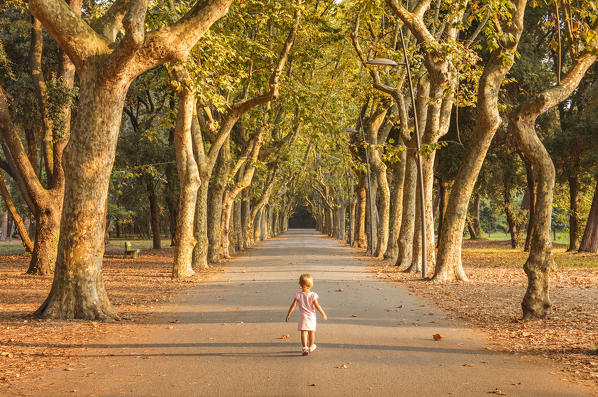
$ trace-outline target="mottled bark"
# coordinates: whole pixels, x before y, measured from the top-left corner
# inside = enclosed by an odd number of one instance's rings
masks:
[[[37,100],[40,115],[42,135],[42,157],[44,160],[45,171],[48,178],[51,182],[54,170],[53,157],[53,141],[52,120],[49,113],[48,94],[42,67],[43,38],[41,21],[32,16],[31,41],[29,59],[29,63],[32,81]]]
[[[553,191],[555,179],[555,171],[553,163],[549,154],[536,133],[535,128],[536,119],[541,114],[566,99],[577,86],[589,68],[597,59],[596,55],[587,54],[578,58],[567,74],[557,85],[531,97],[523,102],[511,113],[509,127],[516,137],[521,151],[530,162],[537,175],[537,197],[533,215],[534,225],[530,238],[530,254],[524,266],[525,271],[528,277],[528,287],[522,302],[523,319],[537,318],[545,318],[551,306],[549,295],[549,276],[555,265],[552,253],[551,224]]]
[[[598,250],[598,177],[596,185],[594,192],[593,199],[587,221],[585,230],[579,248],[579,252],[587,252],[596,253]]]
[[[358,203],[357,208],[356,222],[355,229],[354,242],[354,246],[361,248],[366,248],[366,229],[365,225],[366,217],[367,200],[365,174],[359,172],[358,177],[358,185],[356,189],[356,194]]]
[[[65,173],[67,182],[65,191],[63,217],[61,224],[55,275],[51,291],[43,305],[38,309],[37,314],[45,318],[75,318],[104,320],[118,317],[106,294],[101,270],[104,250],[104,242],[105,218],[102,214],[106,204],[110,173],[114,159],[124,100],[129,82],[123,81],[118,84],[108,85],[94,72],[80,73],[81,84],[79,110],[73,124],[73,131],[65,153]]]
[[[201,183],[197,164],[194,157],[193,148],[192,126],[196,99],[191,89],[188,75],[182,67],[178,66],[174,69],[178,79],[181,84],[181,88],[177,96],[178,101],[177,108],[177,119],[174,132],[174,145],[179,181],[179,195],[177,216],[176,237],[177,244],[175,249],[172,273],[173,278],[189,277],[195,273],[192,267],[192,256],[196,241],[193,228],[197,197],[197,192]]]
[[[242,230],[243,230],[241,218],[242,218],[242,204],[241,200],[237,200],[234,202],[232,227],[233,233],[233,239],[235,251],[239,252],[244,249],[242,234]]]
[[[387,249],[384,257],[389,259],[394,263],[398,257],[399,249],[398,243],[403,211],[403,197],[406,162],[406,152],[402,151],[399,158],[399,162],[393,164],[393,181],[390,198],[389,236]],[[398,142],[402,145],[402,140]]]
[[[346,212],[347,206],[345,202],[341,203],[337,209],[337,217],[338,223],[336,239],[343,241],[345,240],[346,224]]]
[[[473,229],[476,235],[476,238],[481,238],[482,231],[480,213],[481,197],[479,192],[475,194],[473,205],[473,220],[472,218],[473,225]]]
[[[61,0],[30,0],[29,5],[32,15],[39,19],[76,66],[79,74],[79,108],[74,120],[70,140],[64,156],[66,182],[56,269],[51,292],[36,314],[46,318],[114,319],[118,316],[109,301],[103,284],[102,269],[105,221],[102,210],[106,204],[109,179],[114,160],[125,96],[131,82],[143,72],[161,64],[184,59],[198,40],[212,24],[225,13],[232,0],[216,0],[198,3],[178,22],[146,34],[144,23],[148,2],[131,2],[126,13],[112,14],[113,10],[122,6],[122,2],[116,1],[106,14],[110,17],[99,26],[115,28],[97,32]],[[108,31],[118,32],[123,26],[126,32],[116,45],[116,37],[103,34]]]
[[[399,236],[399,254],[397,258],[396,265],[401,267],[410,268],[412,263],[413,240],[415,228],[416,206],[417,171],[416,158],[416,154],[413,139],[409,143],[407,150],[405,176],[403,192],[403,210],[401,222],[401,226]]]
[[[349,209],[349,228],[347,236],[347,243],[351,246],[353,246],[355,233],[356,220],[357,198],[351,198],[351,201]]]
[[[4,211],[1,217],[0,236],[0,240],[3,241],[7,240],[8,236],[8,211]]]
[[[464,225],[466,220],[469,202],[480,170],[493,137],[501,123],[498,107],[498,97],[501,84],[512,66],[514,57],[523,28],[523,18],[527,0],[517,0],[514,5],[511,22],[503,28],[510,38],[501,43],[501,48],[492,52],[488,63],[485,67],[479,84],[478,91],[477,105],[478,113],[472,139],[467,148],[466,154],[460,166],[449,196],[445,219],[442,226],[441,237],[438,249],[438,261],[433,279],[437,281],[462,280],[467,280],[461,261],[461,250]]]
[[[246,233],[250,238],[250,245],[253,245],[255,242],[255,229],[256,218],[261,212],[265,205],[267,205],[272,194],[276,175],[278,170],[276,169],[270,171],[266,180],[263,193],[259,200],[255,204],[251,210],[251,212],[249,215],[249,220],[247,224],[247,228]]]
[[[176,190],[175,178],[177,178],[177,171],[176,166],[169,164],[166,171],[167,183],[166,203],[169,215],[168,219],[169,231],[171,240],[170,245],[172,247],[176,246],[176,228],[178,205],[177,188]]]
[[[382,259],[387,248],[389,235],[390,201],[390,189],[387,177],[387,167],[382,159],[379,146],[385,142],[379,140],[379,135],[383,134],[383,129],[390,130],[391,124],[381,126],[389,110],[389,105],[385,104],[381,104],[377,110],[364,124],[367,142],[371,145],[370,150],[370,165],[372,172],[372,177],[376,179],[377,184],[376,194],[378,205],[378,217],[377,221],[375,255],[377,258]],[[384,135],[388,134],[387,130]]]
[[[450,191],[450,183],[441,179],[438,184],[439,188],[439,207],[437,215],[438,223],[438,229],[439,233],[438,238],[438,243],[439,245],[442,238],[442,230],[446,213]]]
[[[222,240],[222,212],[223,197],[227,182],[227,179],[230,172],[230,148],[229,144],[225,144],[221,148],[214,174],[209,186],[207,216],[208,246],[207,259],[209,263],[219,263],[221,258]]]
[[[527,202],[524,201],[528,210],[527,230],[524,248],[524,252],[529,252],[531,241],[531,237],[533,234],[533,230],[535,226],[535,209],[537,198],[537,190],[538,186],[537,175],[530,161],[523,157],[524,163],[526,167],[527,193],[526,197],[528,198]]]

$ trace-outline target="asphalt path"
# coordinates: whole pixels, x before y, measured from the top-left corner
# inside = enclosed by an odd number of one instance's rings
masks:
[[[443,312],[412,295],[400,285],[377,280],[367,272],[358,252],[336,241],[324,237],[312,230],[291,230],[280,237],[264,242],[226,264],[226,271],[211,281],[185,291],[148,325],[126,340],[114,336],[100,343],[81,347],[74,367],[50,369],[34,378],[17,383],[10,391],[16,395],[71,396],[437,396],[483,396],[500,395],[497,390],[509,396],[542,397],[588,396],[590,391],[559,378],[552,362],[484,350],[485,337],[481,334],[445,320]],[[328,315],[328,322],[322,322],[318,314],[317,350],[309,356],[302,356],[296,324],[297,311],[287,324],[283,320],[298,287],[297,281],[301,273],[312,274],[321,305]],[[441,341],[433,341],[433,334],[443,334]]]

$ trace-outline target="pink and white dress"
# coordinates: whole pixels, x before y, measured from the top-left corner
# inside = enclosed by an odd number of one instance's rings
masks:
[[[300,314],[298,324],[298,331],[316,331],[316,311],[314,303],[318,298],[317,293],[311,291],[306,293],[302,291],[296,293],[295,299],[296,299]]]

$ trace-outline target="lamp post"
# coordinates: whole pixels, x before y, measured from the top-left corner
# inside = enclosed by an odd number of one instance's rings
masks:
[[[406,68],[409,86],[409,90],[414,117],[414,127],[416,140],[417,154],[418,183],[420,189],[419,200],[421,224],[422,256],[422,277],[426,279],[427,275],[426,234],[426,230],[424,204],[424,200],[425,194],[424,189],[423,174],[420,149],[421,151],[420,137],[416,105],[409,62],[402,29],[399,29],[405,62],[403,63],[399,63],[391,59],[385,58],[377,58],[367,61],[367,64],[383,66],[391,66],[395,67],[400,66],[405,66]]]
[[[375,248],[375,243],[373,240],[373,229],[374,225],[373,216],[373,197],[371,193],[371,185],[370,170],[369,153],[368,146],[366,141],[364,132],[362,119],[361,114],[359,118],[361,135],[365,145],[365,151],[367,175],[367,181],[368,187],[367,191],[369,200],[369,208],[370,240],[370,250],[371,256],[374,256]],[[359,133],[359,131],[352,129],[347,128],[346,131],[352,133]]]

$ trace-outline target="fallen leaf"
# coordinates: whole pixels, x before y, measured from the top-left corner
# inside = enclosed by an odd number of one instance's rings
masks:
[[[290,338],[290,335],[288,334],[283,334],[280,339],[284,339],[282,340]]]
[[[444,338],[444,336],[440,334],[435,334],[434,333],[433,338],[435,341],[439,341]]]
[[[506,393],[501,391],[500,389],[496,388],[495,389],[487,392],[489,394],[506,395],[508,394]]]
[[[336,367],[337,368],[342,369],[346,369],[349,367],[345,364],[342,364]]]

